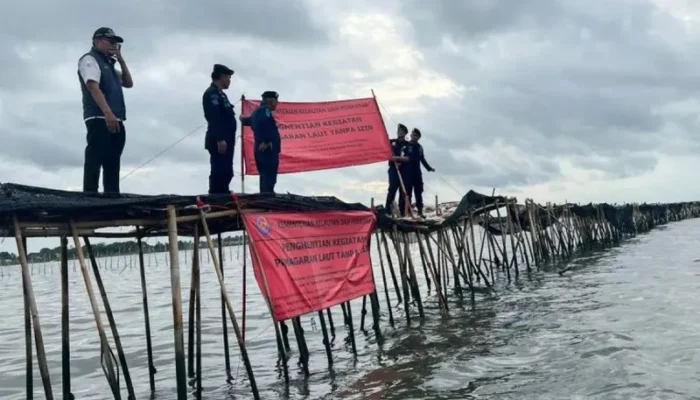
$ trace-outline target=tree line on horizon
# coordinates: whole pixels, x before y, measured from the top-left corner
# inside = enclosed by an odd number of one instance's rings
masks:
[[[135,254],[139,251],[137,240],[131,240],[111,243],[90,243],[96,257],[104,257]],[[60,261],[61,251],[60,246],[52,248],[43,248],[37,252],[28,252],[27,259],[29,263],[50,262]],[[169,243],[159,242],[152,244],[142,241],[142,245],[144,253],[157,253],[169,251]],[[16,265],[20,263],[16,253],[6,252],[0,252],[0,266]],[[238,235],[237,236],[223,237],[221,242],[225,246],[234,246],[242,244],[242,236]],[[178,240],[178,250],[192,250],[194,247],[194,240],[185,241]],[[71,259],[77,257],[76,248],[69,245],[68,252],[68,258]],[[207,248],[207,242],[200,239],[200,248]],[[87,257],[87,249],[82,245],[83,254]]]

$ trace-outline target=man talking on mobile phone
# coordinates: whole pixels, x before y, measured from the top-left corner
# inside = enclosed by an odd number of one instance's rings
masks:
[[[102,169],[103,177],[103,192],[108,193],[119,193],[120,160],[125,144],[125,129],[126,111],[123,88],[133,88],[133,79],[121,53],[122,37],[116,35],[111,28],[101,27],[95,31],[92,37],[92,49],[80,58],[78,64],[78,74],[82,93],[83,117],[87,130],[87,145],[85,151],[83,192],[98,192],[100,174]],[[119,62],[120,70],[114,67]]]

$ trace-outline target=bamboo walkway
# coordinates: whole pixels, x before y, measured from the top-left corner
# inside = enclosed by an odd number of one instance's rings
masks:
[[[245,343],[245,306],[242,311],[242,328],[231,301],[224,276],[222,233],[246,228],[239,215],[246,210],[293,211],[326,210],[369,210],[360,204],[347,204],[333,198],[312,198],[290,195],[281,196],[241,195],[241,203],[232,203],[230,198],[211,196],[200,199],[190,196],[95,196],[6,184],[0,186],[0,232],[16,240],[23,281],[25,327],[27,398],[33,399],[32,358],[35,350],[46,399],[54,399],[44,346],[40,318],[26,254],[26,237],[57,237],[61,243],[62,361],[63,399],[71,399],[68,269],[68,242],[72,242],[88,294],[99,338],[102,369],[115,399],[135,399],[134,387],[119,336],[118,327],[101,277],[99,264],[89,237],[134,237],[139,245],[139,266],[151,392],[156,392],[146,273],[142,240],[146,237],[167,235],[169,242],[169,268],[171,280],[174,343],[178,400],[188,398],[188,376],[198,395],[202,393],[200,251],[207,251],[219,283],[224,344],[224,366],[230,378],[229,331],[230,326],[244,363],[253,398],[260,399],[259,392]],[[377,291],[363,298],[358,330],[363,330],[371,312],[371,327],[378,336],[388,326],[396,328],[402,316],[406,323],[433,317],[425,313],[427,302],[437,302],[442,313],[447,313],[456,301],[477,301],[477,294],[492,291],[497,279],[511,281],[555,263],[564,264],[582,252],[614,246],[627,238],[646,232],[661,224],[700,216],[700,203],[650,204],[613,206],[606,204],[573,205],[539,205],[528,199],[519,205],[516,198],[487,196],[471,191],[460,202],[438,205],[435,214],[426,219],[396,218],[377,208],[378,223],[373,239],[379,259],[373,260],[374,267],[380,269],[382,284],[376,284]],[[294,352],[304,373],[308,375],[310,356],[301,321],[298,317],[278,323],[273,321],[284,380],[289,382],[288,362]],[[331,308],[317,311],[329,368],[334,364],[330,342],[337,332]],[[188,315],[188,348],[185,352],[184,329],[180,274],[189,262],[192,274]],[[343,314],[342,324],[347,326],[352,352],[357,355],[355,341],[356,323],[351,306],[348,302],[337,306]],[[179,235],[193,237],[195,246],[191,260],[181,260],[177,244]],[[132,232],[117,234],[102,233],[100,228],[135,226]],[[199,249],[200,238],[205,240],[206,249]],[[296,343],[290,346],[290,326]],[[100,307],[104,307],[107,323],[103,321]],[[106,329],[111,330],[112,342],[107,339]],[[91,273],[98,287],[93,287]]]

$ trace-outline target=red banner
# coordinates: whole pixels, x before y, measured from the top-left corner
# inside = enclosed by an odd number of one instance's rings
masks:
[[[313,103],[291,102],[280,102],[273,114],[280,132],[282,144],[278,174],[330,169],[369,164],[388,160],[392,154],[386,129],[375,98]],[[245,175],[258,175],[254,154],[254,135],[251,127],[247,126],[242,128]],[[248,117],[259,107],[260,101],[243,100],[241,114]]]
[[[269,289],[275,320],[281,321],[337,305],[374,292],[375,288],[369,251],[371,234],[376,223],[376,216],[371,212],[332,211],[328,212],[293,213],[247,213],[243,215],[249,236],[255,276],[263,295],[267,298],[265,280]]]

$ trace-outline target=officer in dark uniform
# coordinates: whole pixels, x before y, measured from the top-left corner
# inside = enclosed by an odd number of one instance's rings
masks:
[[[250,124],[254,133],[255,159],[257,168],[259,172],[259,189],[260,193],[274,193],[279,165],[279,159],[281,151],[281,139],[277,124],[272,113],[276,108],[278,104],[278,93],[273,91],[267,91],[262,94],[262,101],[259,108],[250,116]]]
[[[229,185],[233,177],[233,165],[235,138],[237,123],[235,116],[234,108],[223,91],[229,88],[234,71],[222,64],[215,64],[211,73],[212,83],[203,95],[202,102],[204,113],[208,126],[205,139],[205,149],[210,153],[209,194],[226,194],[230,193]]]
[[[402,124],[398,124],[397,133],[397,138],[389,140],[392,149],[393,155],[389,162],[388,176],[389,180],[389,184],[385,207],[386,211],[390,214],[397,192],[401,191],[399,198],[399,212],[402,217],[405,213],[405,194],[401,188],[401,181],[398,174],[403,174],[406,170],[404,163],[407,163],[409,160],[406,154],[406,150],[408,143],[405,138],[408,133],[407,127]],[[404,180],[404,185],[408,184]]]
[[[409,150],[407,151],[409,158],[406,175],[408,183],[406,189],[409,200],[412,194],[415,196],[415,201],[418,214],[421,218],[424,218],[423,211],[424,205],[422,196],[424,188],[422,174],[421,165],[430,172],[436,171],[428,163],[425,158],[422,146],[418,143],[422,135],[419,129],[414,128],[411,133],[411,138],[409,144]]]

